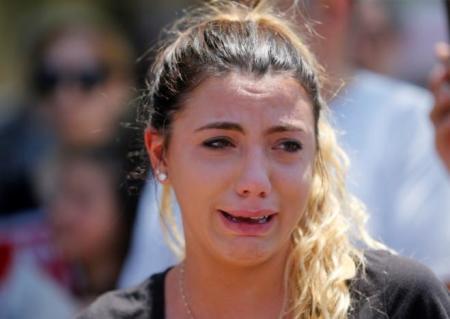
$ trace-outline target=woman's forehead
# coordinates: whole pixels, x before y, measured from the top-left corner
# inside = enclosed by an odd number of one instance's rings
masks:
[[[304,88],[292,77],[285,75],[268,75],[258,78],[253,76],[232,73],[224,77],[212,77],[207,79],[188,95],[185,100],[184,109],[181,113],[180,118],[185,116],[195,118],[212,117],[219,119],[225,119],[229,118],[240,119],[246,115],[260,117],[273,117],[287,121],[293,121],[300,119],[304,120],[313,124],[312,104]]]
[[[307,99],[307,93],[301,84],[291,76],[287,74],[268,74],[261,76],[257,76],[250,74],[232,72],[223,76],[212,76],[205,79],[191,94],[194,98],[198,95],[207,95],[213,93],[232,93],[232,96],[239,96],[241,97],[250,96],[254,98],[263,98],[276,95],[279,97],[294,99],[301,98]]]

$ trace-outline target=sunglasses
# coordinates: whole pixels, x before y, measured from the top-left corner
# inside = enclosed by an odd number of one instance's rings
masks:
[[[108,77],[108,71],[106,67],[102,66],[92,66],[77,70],[60,69],[47,66],[43,66],[38,68],[33,77],[33,82],[37,93],[42,96],[47,96],[53,94],[58,88],[66,86],[76,86],[84,92],[88,93],[100,85],[105,83]]]

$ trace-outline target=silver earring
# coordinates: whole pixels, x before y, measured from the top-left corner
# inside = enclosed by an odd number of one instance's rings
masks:
[[[168,177],[166,173],[162,172],[159,170],[157,170],[156,173],[157,177],[160,182],[165,182],[163,181],[167,180]]]

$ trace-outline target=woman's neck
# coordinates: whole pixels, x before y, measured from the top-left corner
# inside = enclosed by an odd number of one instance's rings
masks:
[[[167,290],[167,318],[185,318],[189,319],[218,318],[268,318],[272,319],[279,318],[283,308],[285,299],[284,272],[288,253],[284,252],[263,263],[253,266],[242,266],[230,265],[212,258],[188,257],[183,264],[176,267],[169,273],[166,284]],[[192,310],[192,317],[187,313]]]

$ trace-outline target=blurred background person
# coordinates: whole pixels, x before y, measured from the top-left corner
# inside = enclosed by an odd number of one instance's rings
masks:
[[[84,162],[77,160],[88,154],[79,155],[76,161],[69,160],[76,152],[59,155],[60,150],[92,149],[113,143],[119,138],[117,131],[125,116],[129,113],[136,85],[134,50],[128,39],[117,25],[89,6],[50,7],[43,16],[36,16],[29,21],[33,27],[27,58],[24,62],[27,78],[22,105],[16,114],[4,120],[0,126],[1,151],[0,156],[0,245],[4,254],[0,255],[0,281],[1,317],[14,318],[67,318],[78,306],[98,294],[114,287],[126,253],[134,209],[124,212],[123,201],[115,187],[121,185],[117,174],[123,174],[125,169],[113,172],[105,158],[88,157]],[[49,165],[67,161],[67,168],[57,174],[50,174]],[[39,194],[55,193],[49,200],[49,207],[42,205]],[[118,162],[118,154],[108,154],[110,162]],[[122,153],[121,161],[129,160],[128,153]],[[91,221],[92,229],[88,225],[81,221]],[[81,218],[80,213],[88,214]]]
[[[77,311],[100,294],[115,288],[124,261],[127,254],[139,196],[140,185],[133,183],[129,183],[127,177],[130,168],[127,155],[129,148],[113,144],[104,146],[71,148],[61,149],[42,172],[48,182],[42,193],[44,205],[43,209],[47,215],[51,237],[51,244],[60,260],[64,274],[63,281],[57,282],[37,268],[30,267],[31,263],[26,263],[28,273],[36,273],[33,277],[24,282],[10,276],[3,279],[5,284],[0,313],[9,318],[32,318],[28,314],[35,312],[34,318],[69,318]],[[58,312],[52,313],[45,312],[55,302],[41,295],[56,295],[57,307],[65,306],[73,311],[58,317]],[[26,292],[26,286],[31,287],[35,281],[44,282],[43,289],[34,286],[34,291]],[[21,290],[13,284],[25,286]],[[44,312],[47,317],[37,315]]]
[[[133,61],[134,57],[126,40],[115,33],[111,27],[101,27],[90,26],[80,20],[77,24],[64,22],[50,30],[40,39],[31,53],[33,58],[32,73],[32,83],[34,91],[39,98],[37,108],[44,113],[48,122],[54,130],[58,139],[65,145],[95,145],[111,139],[116,129],[119,118],[126,110],[133,87]]]
[[[53,146],[60,144],[77,146],[101,144],[110,139],[114,138],[113,133],[117,128],[119,119],[126,110],[135,85],[134,66],[135,57],[132,47],[124,35],[115,26],[93,10],[72,9],[68,8],[47,12],[45,16],[36,18],[40,22],[34,30],[26,62],[27,83],[23,111],[0,130],[0,138],[2,145],[0,172],[2,179],[0,185],[0,211],[4,213],[34,208],[37,206],[33,184],[33,176],[42,159],[50,152]]]
[[[449,85],[450,79],[450,49],[447,43],[440,42],[436,47],[437,56],[441,63],[432,71],[430,82],[430,86],[434,94],[435,99],[435,103],[430,115],[430,116],[435,128],[435,142],[436,148],[444,164],[446,165],[448,172],[450,172],[450,89]]]
[[[430,117],[435,129],[435,146],[448,172],[450,172],[450,89],[449,85],[450,79],[450,48],[447,43],[440,42],[436,47],[436,51],[440,64],[433,69],[430,80],[430,87],[434,95],[434,106],[430,113]],[[450,289],[450,282],[447,282],[448,289]]]
[[[442,279],[450,281],[450,208],[450,185],[444,169],[434,149],[432,127],[427,115],[432,105],[432,96],[425,90],[361,68],[354,62],[361,40],[360,35],[363,31],[357,31],[361,24],[360,12],[367,6],[371,6],[372,1],[336,0],[331,1],[323,0],[309,2],[308,14],[309,18],[318,22],[314,28],[323,38],[311,43],[331,80],[329,87],[332,114],[336,127],[342,131],[341,140],[350,157],[349,183],[352,190],[367,205],[370,216],[368,223],[373,235],[402,254],[418,259],[433,269]],[[336,85],[336,79],[342,79],[341,88]],[[386,5],[388,2],[378,1],[378,5]]]
[[[353,9],[355,13],[352,16],[354,26],[352,29],[352,41],[354,48],[353,52],[351,53],[354,64],[361,68],[368,69],[378,73],[395,75],[396,70],[397,58],[396,54],[401,48],[403,26],[401,22],[401,11],[398,7],[391,4],[384,0],[368,0],[364,1],[355,1]]]
[[[353,23],[351,34],[353,50],[351,54],[354,64],[361,68],[367,69],[399,79],[414,83],[424,87],[428,87],[428,76],[430,68],[434,65],[435,59],[432,48],[437,41],[442,41],[447,38],[446,25],[442,0],[431,0],[427,1],[415,0],[407,1],[373,0],[354,0],[352,5],[354,11],[352,15]]]
[[[93,298],[106,291],[114,289],[124,260],[127,254],[139,193],[137,189],[132,189],[128,182],[126,177],[128,173],[127,157],[125,153],[117,151],[110,147],[100,148],[65,150],[48,169],[53,170],[53,185],[48,191],[46,205],[53,241],[62,258],[70,267],[72,277],[70,283],[70,287],[75,296],[83,303],[91,302]]]

